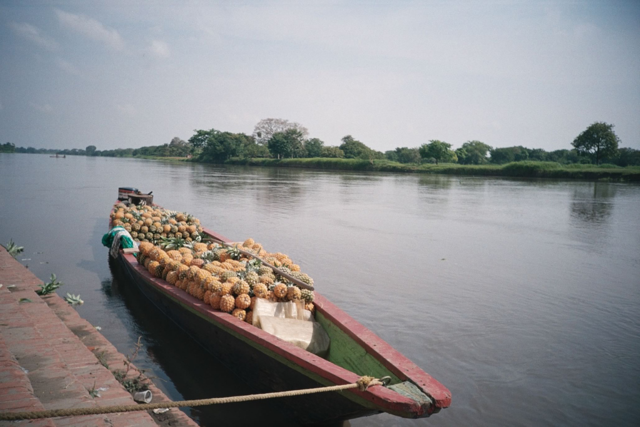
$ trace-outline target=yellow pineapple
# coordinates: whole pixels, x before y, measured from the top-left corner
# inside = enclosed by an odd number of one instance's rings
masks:
[[[172,285],[176,286],[175,285],[178,279],[178,272],[176,271],[171,271],[167,274],[166,278],[166,281]]]
[[[214,291],[210,297],[210,304],[212,308],[216,310],[220,310],[221,296],[219,293],[215,293]]]
[[[245,319],[246,322],[250,324],[253,324],[253,311],[247,311]]]
[[[244,321],[246,317],[246,311],[242,309],[238,308],[237,308],[233,310],[232,315],[242,321]]]
[[[220,305],[220,310],[228,313],[232,312],[235,307],[235,299],[232,295],[228,294],[221,296]]]
[[[235,300],[235,306],[240,309],[244,309],[248,308],[251,304],[251,296],[250,298],[248,294],[242,294],[238,295]]]
[[[221,287],[220,294],[223,296],[230,294],[233,286],[233,284],[228,282],[225,282],[221,284]]]
[[[203,259],[195,258],[190,262],[190,266],[196,266],[200,268],[204,265],[204,261]]]
[[[205,294],[204,292],[203,302],[208,305],[210,305],[210,298],[212,294],[211,290],[206,290]]]
[[[234,284],[233,289],[233,293],[236,295],[246,294],[248,295],[250,291],[250,286],[244,281],[240,280]]]
[[[301,293],[300,289],[296,286],[291,286],[287,288],[287,293],[286,297],[288,301],[300,300],[301,298]]]
[[[273,289],[273,293],[276,298],[284,298],[287,294],[287,287],[284,283],[279,283],[275,285]]]
[[[255,296],[259,298],[266,298],[267,296],[268,289],[266,285],[262,283],[259,283],[254,286],[253,291]]]

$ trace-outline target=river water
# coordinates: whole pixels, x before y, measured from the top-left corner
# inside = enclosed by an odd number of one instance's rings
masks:
[[[65,285],[57,292],[80,294],[85,303],[76,309],[125,354],[131,354],[140,335],[144,346],[134,363],[156,378],[155,382],[174,400],[209,397],[213,388],[218,396],[248,393],[252,389],[213,361],[169,322],[157,316],[141,296],[113,278],[100,239],[107,230],[107,215],[121,185],[154,192],[155,201],[170,209],[189,211],[206,226],[238,241],[251,237],[269,249],[286,253],[316,280],[316,289],[448,387],[453,395],[453,406],[426,420],[405,420],[383,414],[350,422],[354,426],[418,426],[637,425],[640,415],[640,185],[620,183],[464,177],[230,167],[126,159],[73,157],[58,159],[43,155],[0,154],[0,244],[12,239],[26,249],[18,258],[44,281],[54,272]],[[196,409],[185,411],[203,425],[287,424],[287,419],[275,402]]]

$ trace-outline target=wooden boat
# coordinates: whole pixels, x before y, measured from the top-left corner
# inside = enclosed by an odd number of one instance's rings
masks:
[[[121,250],[112,264],[127,281],[136,285],[154,305],[228,368],[247,373],[252,384],[260,392],[293,390],[354,383],[363,375],[390,378],[389,385],[371,387],[365,391],[351,390],[285,398],[288,408],[299,422],[312,425],[327,424],[384,412],[406,418],[424,418],[436,413],[450,405],[452,396],[449,390],[391,346],[315,291],[315,317],[332,339],[327,357],[320,357],[284,341],[227,313],[215,310],[205,303],[149,273],[133,256]],[[205,228],[204,233],[213,239],[230,244],[230,239]]]

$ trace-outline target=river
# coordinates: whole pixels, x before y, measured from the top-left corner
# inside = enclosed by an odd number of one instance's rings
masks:
[[[0,244],[12,239],[26,249],[18,258],[44,281],[54,272],[65,285],[57,292],[80,294],[85,303],[76,309],[124,354],[131,354],[139,335],[144,347],[135,360],[173,400],[207,397],[212,384],[219,396],[245,393],[252,388],[207,358],[206,354],[169,322],[155,316],[141,296],[113,280],[100,239],[107,230],[107,215],[121,185],[154,192],[155,201],[170,209],[189,211],[207,226],[237,241],[252,237],[270,250],[286,253],[315,279],[316,289],[448,387],[453,395],[452,406],[427,420],[404,420],[384,414],[351,421],[352,426],[417,426],[637,425],[640,411],[640,185],[622,183],[467,177],[232,167],[128,159],[80,157],[54,158],[45,155],[0,154]],[[203,425],[242,425],[284,422],[275,402],[196,409],[185,411]]]

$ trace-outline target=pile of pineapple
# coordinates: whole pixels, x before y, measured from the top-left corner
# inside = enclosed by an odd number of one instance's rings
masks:
[[[139,243],[138,261],[154,276],[162,279],[204,302],[216,310],[226,312],[253,325],[253,309],[256,299],[263,298],[275,302],[282,302],[300,300],[308,311],[314,311],[314,291],[301,289],[279,273],[283,272],[313,287],[313,280],[306,274],[285,254],[268,252],[251,238],[232,246],[205,242],[199,220],[185,213],[165,210],[160,208],[147,206],[141,207],[117,204],[111,214],[113,225],[122,225]],[[261,258],[279,271],[275,271],[253,256]]]

